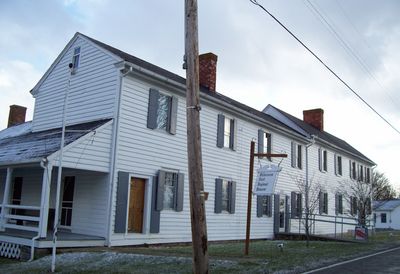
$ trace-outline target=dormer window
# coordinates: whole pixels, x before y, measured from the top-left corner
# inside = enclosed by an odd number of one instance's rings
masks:
[[[74,51],[72,61],[72,69],[76,70],[79,66],[80,60],[80,49],[81,51],[80,47],[76,47],[75,49],[74,47]]]

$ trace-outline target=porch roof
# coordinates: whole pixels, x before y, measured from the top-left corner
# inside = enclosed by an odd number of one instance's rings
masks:
[[[32,132],[30,122],[25,123],[8,128],[0,132],[0,166],[39,161],[43,158],[52,154],[60,149],[61,137],[62,128],[56,128],[48,130],[36,132]],[[93,131],[110,120],[110,118],[73,125],[67,126],[65,134],[65,146],[77,140],[87,134]]]

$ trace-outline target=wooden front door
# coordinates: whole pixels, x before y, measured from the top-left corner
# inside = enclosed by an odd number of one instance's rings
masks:
[[[128,220],[128,231],[136,233],[142,233],[143,223],[144,202],[145,184],[145,180],[137,178],[131,178],[130,185],[130,194]]]

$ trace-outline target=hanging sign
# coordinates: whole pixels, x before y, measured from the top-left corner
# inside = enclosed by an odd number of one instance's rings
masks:
[[[258,170],[257,172],[257,176],[253,191],[253,194],[260,195],[266,195],[273,194],[278,175],[282,168],[278,167],[280,166],[270,164],[270,165],[261,166]]]

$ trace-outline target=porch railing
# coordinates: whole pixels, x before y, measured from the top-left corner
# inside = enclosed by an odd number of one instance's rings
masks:
[[[40,214],[40,207],[38,206],[14,205],[10,204],[6,204],[3,208],[8,209],[3,216],[1,223],[2,227],[26,231],[39,232]],[[14,219],[15,223],[9,221]]]

